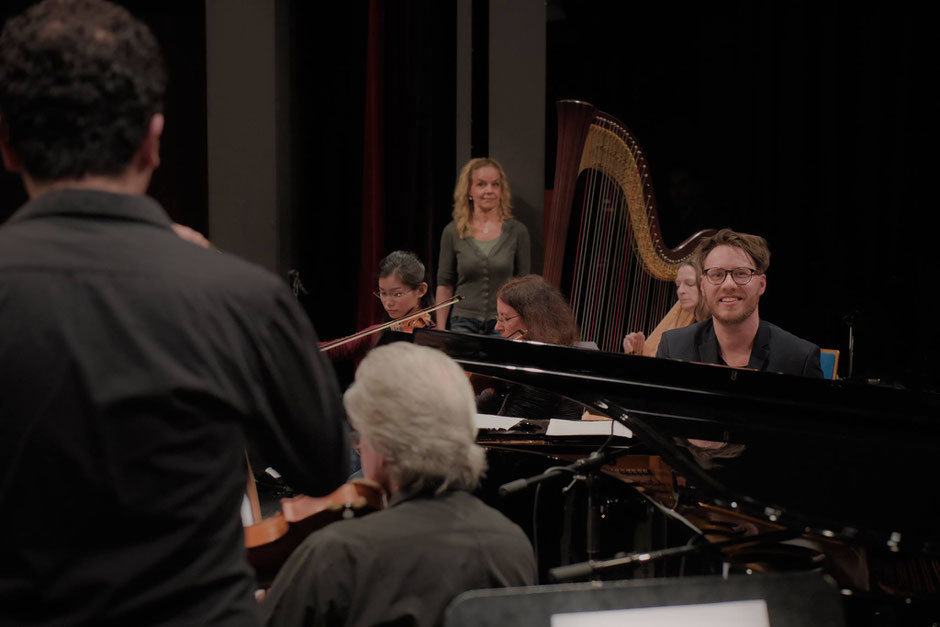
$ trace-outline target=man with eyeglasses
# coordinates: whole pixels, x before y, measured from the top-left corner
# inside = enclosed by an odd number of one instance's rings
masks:
[[[716,364],[821,378],[819,347],[759,318],[758,308],[760,297],[766,290],[766,271],[769,266],[770,252],[765,239],[759,236],[723,229],[703,242],[696,255],[702,272],[701,285],[702,294],[712,314],[712,318],[686,327],[669,331],[663,334],[656,357]]]

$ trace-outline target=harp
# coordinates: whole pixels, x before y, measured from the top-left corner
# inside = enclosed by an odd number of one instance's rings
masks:
[[[544,277],[567,294],[584,339],[596,342],[602,351],[620,352],[623,335],[639,330],[648,335],[676,303],[673,283],[680,265],[691,257],[700,240],[714,233],[712,229],[698,232],[671,249],[663,241],[649,169],[643,150],[631,131],[620,121],[585,102],[565,100],[558,102],[558,143],[554,184],[546,231]]]

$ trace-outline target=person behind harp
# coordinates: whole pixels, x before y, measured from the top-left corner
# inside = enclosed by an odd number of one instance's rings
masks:
[[[414,252],[398,250],[391,253],[380,261],[378,271],[378,290],[372,294],[380,300],[390,321],[406,318],[422,309],[432,306],[433,302],[426,277],[424,265]],[[334,361],[355,360],[357,366],[369,351],[379,344],[386,331],[377,329],[384,324],[379,322],[354,335],[360,337],[349,336],[349,341],[341,343],[345,338],[321,343],[320,348]],[[418,317],[406,320],[400,325],[391,325],[390,330],[411,333],[415,328],[434,327],[432,317],[428,312]],[[373,329],[375,333],[367,333]]]
[[[708,319],[711,314],[701,294],[701,274],[698,263],[698,255],[679,266],[675,281],[677,302],[647,338],[640,332],[630,333],[623,338],[624,353],[649,356],[655,356],[663,333],[671,329],[680,328]]]

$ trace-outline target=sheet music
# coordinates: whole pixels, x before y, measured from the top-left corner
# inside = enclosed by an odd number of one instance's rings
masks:
[[[633,435],[629,429],[619,422],[608,420],[574,420],[550,419],[545,436],[605,436],[610,435],[613,428],[613,435],[632,439]],[[476,414],[476,426],[478,430],[508,430],[516,426],[523,419],[516,417],[511,417],[487,414]]]
[[[731,625],[742,627],[770,627],[766,602],[762,600],[723,602],[701,604],[583,612],[559,614],[551,616],[551,627],[619,627],[625,625],[643,625],[651,627],[724,627]]]
[[[586,421],[551,419],[545,436],[561,436],[610,435],[613,427],[613,435],[628,438],[633,437],[632,431],[618,421],[600,421],[596,420]]]
[[[477,414],[476,421],[477,430],[505,430],[510,429],[520,422],[522,418],[501,416],[488,414]]]

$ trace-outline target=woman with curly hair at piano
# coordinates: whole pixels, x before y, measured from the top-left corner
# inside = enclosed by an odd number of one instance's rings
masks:
[[[624,353],[650,356],[656,355],[661,336],[666,331],[687,326],[706,319],[711,316],[705,301],[701,296],[701,274],[696,262],[697,256],[680,265],[675,282],[678,301],[657,326],[647,339],[642,332],[630,333],[623,338]]]
[[[573,346],[578,342],[580,335],[579,329],[569,306],[560,291],[539,275],[528,275],[507,281],[498,292],[496,305],[498,313],[495,329],[503,337],[509,339]],[[478,397],[479,412],[533,419],[555,418],[580,419],[584,410],[581,406],[552,392],[524,385],[497,384],[484,390]]]
[[[504,338],[520,337],[524,340],[572,346],[580,339],[580,333],[572,312],[560,291],[541,276],[533,274],[510,280],[499,289],[496,302],[497,318],[495,329]]]
[[[444,302],[456,294],[463,298],[458,304],[438,310],[435,315],[438,328],[443,328],[451,312],[449,329],[467,333],[491,334],[496,322],[496,292],[508,279],[530,273],[530,236],[525,225],[513,218],[511,194],[505,171],[497,161],[487,158],[476,158],[466,163],[458,176],[454,191],[453,219],[442,232],[435,301]]]

